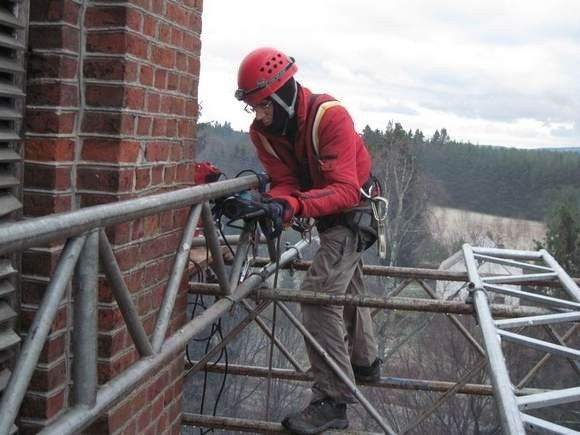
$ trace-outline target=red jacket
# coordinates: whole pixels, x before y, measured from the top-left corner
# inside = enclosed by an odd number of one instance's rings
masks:
[[[258,156],[265,170],[271,179],[270,197],[284,200],[291,206],[293,214],[308,217],[317,217],[336,213],[357,205],[360,200],[360,188],[369,179],[372,164],[370,155],[360,136],[355,130],[353,122],[346,109],[328,95],[313,96],[309,89],[299,86],[296,111],[297,125],[295,144],[291,143],[287,137],[271,135],[261,130],[259,124],[254,122],[250,128],[250,136],[257,150]]]

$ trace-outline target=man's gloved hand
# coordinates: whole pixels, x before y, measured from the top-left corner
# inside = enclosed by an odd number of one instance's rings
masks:
[[[285,203],[286,202],[274,200],[267,201],[263,201],[263,205],[267,215],[270,219],[272,224],[272,231],[267,236],[271,239],[277,238],[281,233],[284,228],[285,218],[287,211],[287,207]]]

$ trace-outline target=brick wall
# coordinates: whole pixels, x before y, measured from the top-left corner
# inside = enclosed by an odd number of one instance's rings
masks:
[[[39,216],[172,190],[192,184],[199,61],[202,0],[139,0],[119,1],[31,0],[30,19],[24,183],[24,211],[26,216]],[[108,228],[107,232],[147,332],[151,334],[187,211],[179,210]],[[93,433],[178,433],[180,428],[182,354],[178,354],[159,372],[93,426]],[[24,433],[33,433],[61,414],[69,399],[67,380],[70,372],[70,328],[71,320],[70,293],[63,302],[21,411],[20,426]],[[101,384],[118,374],[138,357],[107,284],[101,278],[99,290],[99,308],[98,371]],[[24,334],[39,304],[61,247],[62,243],[28,251],[23,257],[22,328]],[[177,300],[171,330],[179,327],[185,319],[186,296],[183,290]]]

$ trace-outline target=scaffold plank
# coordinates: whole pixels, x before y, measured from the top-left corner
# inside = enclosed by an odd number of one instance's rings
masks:
[[[182,424],[188,426],[204,427],[208,428],[221,429],[244,432],[265,434],[282,433],[286,434],[289,432],[279,423],[265,421],[244,419],[227,417],[203,415],[190,413],[183,413],[182,418]],[[345,430],[330,430],[323,432],[328,435],[378,435],[380,433],[351,430],[347,429]]]

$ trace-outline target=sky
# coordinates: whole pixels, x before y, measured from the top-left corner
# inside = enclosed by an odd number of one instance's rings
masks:
[[[438,129],[445,128],[452,139],[478,144],[526,148],[580,146],[580,1],[575,0],[340,0],[205,0],[203,6],[201,64],[199,91],[201,110],[200,122],[230,122],[234,129],[247,131],[253,118],[233,96],[237,86],[237,69],[244,56],[256,48],[266,46],[274,47],[295,58],[299,70],[294,78],[314,92],[331,94],[348,109],[359,132],[367,125],[374,129],[385,130],[389,121],[401,123],[406,130],[420,130],[429,138]]]

